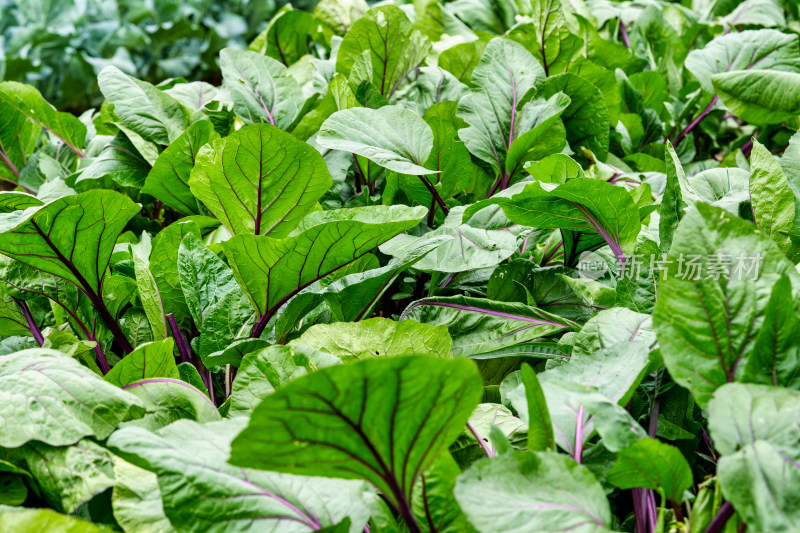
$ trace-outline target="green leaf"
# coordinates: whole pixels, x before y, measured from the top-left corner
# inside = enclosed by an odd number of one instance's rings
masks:
[[[363,529],[375,503],[375,496],[360,482],[300,477],[231,466],[228,462],[233,437],[247,425],[247,419],[240,418],[205,424],[182,420],[154,432],[131,426],[115,432],[109,440],[109,447],[128,461],[157,475],[166,516],[179,532],[235,532],[252,530],[254,522],[277,531],[310,532],[336,523],[349,515],[357,529]]]
[[[0,252],[32,267],[68,280],[88,293],[100,294],[100,290],[116,239],[129,220],[141,209],[123,194],[106,190],[94,190],[75,196],[64,197],[49,203],[32,213],[27,210],[21,220],[13,221],[14,213],[3,215],[6,219],[0,219]]]
[[[265,124],[258,124],[245,127],[200,149],[189,183],[192,192],[234,234],[271,235],[275,237],[285,237],[298,225],[304,216],[317,208],[317,202],[330,188],[332,181],[322,156],[311,146],[276,128]]]
[[[800,319],[795,312],[791,283],[788,277],[783,276],[775,283],[765,310],[764,322],[754,342],[753,349],[742,376],[743,381],[760,383],[796,389],[800,387],[800,330]]]
[[[473,204],[465,213],[465,219],[488,205],[499,205],[508,219],[520,225],[546,229],[560,229],[564,232],[578,232],[591,234],[587,236],[575,235],[565,237],[565,261],[567,265],[575,264],[581,252],[607,244],[621,264],[625,262],[625,252],[633,247],[641,227],[639,211],[630,194],[624,189],[603,181],[587,178],[570,180],[558,186],[536,182],[529,184],[520,192],[509,197],[496,197]]]
[[[571,73],[566,72],[549,78],[538,88],[538,93],[545,97],[550,98],[560,92],[566,93],[570,100],[569,106],[564,110],[561,116],[566,130],[567,139],[572,149],[577,151],[581,147],[589,148],[602,162],[606,160],[609,148],[609,126],[608,111],[602,94],[599,89],[589,82]]]
[[[680,451],[675,447],[651,438],[647,438],[639,441],[619,453],[615,462],[608,474],[608,482],[621,489],[643,488],[662,491],[666,498],[677,503],[682,503],[684,492],[693,486],[693,478],[690,466]]]
[[[714,390],[727,382],[740,380],[751,354],[754,341],[764,319],[765,309],[773,286],[781,276],[788,275],[797,287],[798,281],[794,266],[779,249],[776,243],[756,231],[751,223],[737,218],[718,208],[699,203],[689,210],[679,226],[667,259],[665,278],[660,284],[653,320],[664,361],[674,380],[691,391],[699,406],[705,407]],[[690,257],[700,269],[687,267]]]
[[[30,131],[39,132],[42,127],[50,135],[58,139],[62,142],[79,157],[85,157],[81,150],[86,140],[86,127],[78,118],[69,113],[60,112],[44,99],[39,91],[30,85],[26,85],[11,81],[0,82],[0,115],[4,123],[8,124],[21,142],[25,141]],[[34,124],[33,130],[28,130],[18,122],[23,116]],[[25,149],[22,149],[23,161]],[[15,129],[23,131],[17,133]]]
[[[0,358],[0,400],[5,407],[3,416],[7,429],[0,434],[0,447],[14,448],[34,439],[55,446],[69,445],[89,435],[103,440],[123,421],[143,415],[144,406],[137,398],[104,381],[96,374],[65,354],[48,349],[32,349],[17,352]]]
[[[138,153],[137,149],[123,133],[119,133],[110,139],[99,155],[90,162],[78,175],[73,186],[78,190],[83,190],[84,186],[88,188],[99,188],[92,181],[102,184],[107,183],[109,179],[121,187],[128,187],[141,188],[151,168],[150,164]]]
[[[523,363],[520,373],[520,378],[525,390],[528,409],[528,450],[532,452],[551,450],[556,450],[552,424],[543,390],[536,374],[529,365]]]
[[[127,75],[114,66],[107,66],[98,75],[98,84],[108,103],[113,104],[113,111],[119,118],[123,125],[147,141],[162,145],[168,145],[179,137],[190,125],[190,115],[189,110],[172,97],[148,83]]]
[[[225,48],[220,53],[220,67],[223,78],[223,86],[229,90],[231,94],[235,113],[248,124],[259,123],[267,123],[285,131],[293,124],[305,101],[302,91],[296,80],[286,73],[286,66],[273,59],[254,52],[238,50],[233,48]]]
[[[240,234],[222,244],[237,281],[250,298],[259,317],[256,327],[263,329],[268,321],[289,298],[307,286],[354,260],[401,232],[416,226],[425,213],[425,207],[410,208],[403,206],[376,206],[335,211],[314,212],[307,216],[299,227],[289,236],[283,239]]]
[[[688,205],[695,203],[696,198],[688,182],[686,174],[675,150],[671,143],[667,142],[665,146],[666,176],[666,182],[660,208],[659,233],[661,248],[665,253],[669,251],[676,229]]]
[[[590,356],[599,350],[621,343],[644,342],[649,346],[655,344],[656,338],[651,316],[645,313],[640,313],[624,308],[614,307],[599,312],[585,323],[581,330],[570,340],[573,347],[573,356]]]
[[[567,530],[579,532],[595,532],[610,531],[612,516],[602,487],[588,470],[565,456],[549,452],[526,453],[516,452],[477,462],[457,479],[454,493],[456,499],[472,524],[478,531],[487,533],[499,531],[554,532]]]
[[[369,80],[382,96],[389,99],[410,71],[420,65],[430,51],[430,45],[425,37],[415,29],[404,12],[396,6],[388,5],[371,9],[354,23],[345,35],[340,45],[336,61],[336,71],[349,77],[352,69],[361,55],[366,52],[372,73]]]
[[[114,518],[127,533],[174,533],[175,530],[165,515],[157,476],[114,456],[114,471],[115,483],[112,491],[111,502]]]
[[[437,357],[443,359],[452,358],[452,340],[445,326],[431,326],[408,320],[398,322],[383,318],[373,318],[353,323],[318,324],[308,329],[289,345],[303,345],[332,354],[346,362],[375,357],[391,357],[416,355]]]
[[[165,313],[173,313],[178,321],[186,317],[190,317],[190,313],[181,287],[178,266],[178,258],[179,248],[183,238],[190,233],[198,237],[202,236],[201,231],[197,223],[189,219],[184,219],[169,226],[160,232],[153,240],[152,249],[149,268],[156,282],[162,301]]]
[[[417,114],[400,106],[384,106],[378,109],[372,109],[360,107],[337,111],[324,122],[317,137],[317,143],[326,148],[340,150],[360,155],[385,168],[404,174],[421,175],[434,174],[436,171],[424,167],[433,147],[434,137],[430,126]]]
[[[714,39],[701,50],[694,50],[687,55],[685,66],[700,83],[704,91],[712,94],[716,92],[712,82],[712,77],[717,74],[733,71],[751,70],[756,64],[760,68],[786,72],[800,72],[800,47],[797,35],[786,34],[773,29],[761,29],[729,33]]]
[[[62,533],[101,533],[105,530],[89,522],[66,515],[61,514],[49,509],[33,509],[21,508],[0,508],[0,527],[5,530],[12,531],[58,531]]]
[[[166,338],[166,322],[165,315],[161,299],[155,279],[149,268],[148,264],[138,254],[134,252],[133,257],[134,266],[139,298],[149,322],[153,333],[154,340],[162,340]]]
[[[718,95],[729,111],[742,120],[756,125],[778,124],[791,119],[800,113],[800,73],[774,70],[739,70],[712,75],[712,81]]]
[[[142,345],[117,363],[104,377],[107,382],[122,387],[144,379],[163,377],[176,379],[180,378],[173,353],[174,343],[173,338],[167,338],[163,340]]]
[[[797,504],[797,494],[793,489],[800,481],[800,470],[796,467],[800,459],[800,431],[796,423],[786,421],[796,421],[800,415],[800,393],[794,390],[758,385],[727,384],[717,390],[708,405],[710,432],[715,446],[722,455],[718,465],[718,475],[723,494],[753,531],[792,531],[800,519],[800,508]]]
[[[211,422],[221,419],[216,407],[205,394],[191,385],[178,379],[165,377],[143,379],[123,386],[126,391],[140,399],[147,409],[148,413],[140,419],[130,421],[127,425],[138,426],[153,431],[168,425],[180,419],[188,419],[200,422]]]
[[[447,361],[429,357],[373,358],[352,364],[333,366],[295,380],[266,398],[254,411],[249,425],[232,443],[231,463],[282,472],[366,480],[378,488],[397,510],[408,507],[415,484],[420,476],[459,434],[479,399],[481,388],[481,379],[473,363],[465,360]]]
[[[520,343],[555,334],[573,327],[571,321],[556,317],[538,309],[517,303],[508,303],[463,296],[423,298],[409,305],[400,317],[435,326],[446,325],[453,340],[453,357],[468,357],[516,345]]]
[[[236,338],[242,336],[242,329],[254,312],[246,295],[234,278],[232,270],[213,252],[206,247],[195,235],[190,233],[182,241],[178,251],[178,271],[183,294],[196,328],[199,330],[199,337],[192,341],[200,358],[226,348]]]
[[[288,66],[292,65],[308,52],[308,38],[314,24],[314,19],[310,13],[303,11],[296,11],[288,6],[279,12],[269,23],[267,27],[251,44],[248,49],[268,56]]]
[[[211,122],[203,120],[194,123],[161,153],[147,176],[142,189],[142,193],[151,195],[160,200],[166,205],[186,214],[200,214],[200,207],[189,186],[190,173],[196,162],[199,150],[205,145],[216,140],[219,136],[215,131]]]
[[[532,103],[522,104],[527,93],[544,79],[544,72],[534,57],[520,44],[505,38],[494,38],[489,42],[472,74],[473,92],[460,98],[458,110],[458,116],[466,121],[470,127],[459,130],[459,135],[472,154],[491,165],[496,172],[501,172],[507,167],[506,154],[515,138],[525,132],[520,126],[527,115],[532,126],[545,121],[537,119],[539,112],[531,110]]]
[[[431,468],[422,474],[420,481],[415,488],[413,495],[412,508],[417,521],[423,528],[427,527],[427,531],[445,533],[475,533],[471,525],[453,497],[453,490],[457,477],[461,474],[461,470],[456,462],[449,453],[442,453]]]
[[[795,213],[794,195],[790,187],[787,179],[779,163],[761,143],[754,141],[751,155],[750,198],[754,221],[757,227],[778,244],[782,251],[788,255],[792,245],[789,235],[794,225]]]
[[[114,485],[113,456],[108,450],[89,439],[83,439],[75,444],[65,447],[56,447],[36,442],[29,443],[21,450],[28,468],[47,502],[57,510],[63,512],[72,512],[98,494]]]

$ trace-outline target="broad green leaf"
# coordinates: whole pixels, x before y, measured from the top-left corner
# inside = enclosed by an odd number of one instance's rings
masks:
[[[41,129],[23,113],[18,112],[13,105],[3,105],[0,109],[0,118],[4,121],[4,126],[0,131],[0,176],[15,183],[19,180],[21,171],[29,160],[41,133]]]
[[[609,151],[609,127],[608,112],[602,94],[599,89],[589,82],[571,73],[564,73],[551,77],[544,81],[537,92],[546,98],[550,98],[561,92],[566,94],[570,100],[569,107],[560,115],[566,129],[566,136],[571,148],[576,151],[582,147],[590,149],[601,161],[605,161]]]
[[[137,396],[146,407],[148,412],[144,417],[129,422],[128,425],[141,427],[152,431],[161,428],[181,419],[188,419],[200,422],[212,422],[220,419],[217,408],[205,394],[191,385],[178,379],[166,377],[149,378],[125,385],[122,388],[132,395]]]
[[[3,336],[20,335],[30,335],[31,332],[25,318],[21,312],[19,307],[12,297],[0,293],[0,330]]]
[[[21,220],[13,221],[14,213],[1,216],[12,218],[7,225],[0,219],[0,252],[35,268],[68,280],[88,293],[100,294],[100,290],[116,239],[129,220],[139,211],[139,207],[123,194],[106,190],[97,190],[55,200],[32,212],[26,210]]]
[[[107,66],[98,75],[98,84],[107,102],[114,105],[114,113],[126,127],[147,141],[162,145],[168,145],[179,137],[188,127],[191,121],[189,110],[169,95],[148,83],[127,75],[114,66]]]
[[[72,445],[56,447],[36,442],[30,442],[21,450],[27,466],[47,502],[58,511],[72,513],[82,504],[87,502],[96,495],[114,485],[113,456],[108,450],[89,439],[84,439]]]
[[[353,23],[359,19],[368,11],[369,7],[365,0],[321,0],[316,6],[313,13],[315,17],[333,30],[336,35],[343,35],[352,27]]]
[[[468,357],[516,345],[520,343],[555,334],[573,327],[572,322],[549,314],[541,310],[518,303],[508,303],[463,296],[424,298],[409,305],[400,317],[435,326],[446,325],[453,340],[453,357]]]
[[[203,120],[194,123],[162,152],[147,175],[142,192],[153,196],[160,200],[166,205],[186,214],[201,214],[197,199],[192,193],[189,187],[190,173],[195,164],[200,149],[208,143],[216,140],[219,136],[214,130],[212,122]]]
[[[102,533],[105,529],[83,520],[59,513],[49,509],[35,509],[18,507],[10,508],[0,507],[0,528],[10,531],[58,531],[62,533]]]
[[[433,174],[437,171],[424,167],[433,147],[434,137],[430,126],[417,114],[400,106],[384,106],[378,109],[359,107],[338,111],[324,122],[317,137],[317,142],[323,147],[358,154],[383,167],[403,174],[422,175]]]
[[[561,118],[570,105],[570,98],[562,93],[556,93],[546,100],[542,98],[532,101],[524,106],[517,119],[513,136],[513,140],[509,146],[505,166],[506,172],[512,180],[519,175],[527,162],[540,160],[544,156],[550,155],[558,152],[565,146],[565,131]]]
[[[381,246],[381,252],[399,258],[406,257],[409,251],[424,245],[431,240],[438,239],[443,241],[437,248],[414,265],[419,270],[449,273],[455,273],[495,266],[511,256],[518,250],[517,239],[511,228],[495,228],[475,222],[462,223],[464,210],[462,206],[452,209],[441,227],[420,237],[402,234]]]
[[[92,188],[98,188],[96,183],[105,184],[110,180],[122,187],[141,188],[151,168],[150,164],[139,154],[136,148],[123,133],[119,133],[110,139],[99,155],[93,159],[89,165],[82,169],[73,186],[77,190],[82,191],[83,187]]]
[[[169,226],[160,232],[153,240],[152,250],[149,267],[158,287],[165,313],[173,313],[178,320],[191,316],[181,287],[178,266],[178,258],[179,248],[183,238],[190,233],[198,237],[201,237],[201,230],[198,224],[190,219],[184,219]]]
[[[349,77],[353,67],[362,53],[367,52],[372,73],[370,81],[374,87],[378,89],[381,95],[389,99],[410,71],[421,64],[430,50],[430,45],[427,40],[420,32],[416,31],[406,15],[400,8],[391,5],[373,8],[355,22],[345,35],[340,46],[336,61],[336,71]]]
[[[236,338],[242,336],[242,329],[253,313],[249,300],[234,278],[232,270],[194,235],[189,233],[182,241],[178,251],[178,272],[183,293],[195,326],[199,331],[199,337],[192,341],[198,354],[202,358],[211,353],[224,349]]]
[[[630,194],[623,188],[599,180],[587,179],[572,179],[556,187],[535,182],[527,186],[520,192],[509,197],[496,197],[474,204],[465,211],[465,218],[469,218],[479,210],[489,205],[500,205],[509,220],[520,225],[549,229],[561,229],[565,239],[565,265],[576,264],[581,252],[597,248],[605,244],[609,245],[619,263],[624,265],[626,249],[631,251],[641,227],[639,211]]]
[[[654,490],[661,490],[668,499],[677,503],[682,503],[684,492],[693,486],[693,478],[691,468],[679,449],[652,438],[646,438],[639,441],[619,453],[615,462],[608,474],[608,481],[613,485],[621,489],[642,488]]]
[[[718,475],[723,494],[753,531],[793,531],[800,522],[800,510],[797,493],[793,489],[800,481],[800,470],[796,467],[800,459],[800,431],[796,422],[800,416],[800,393],[794,390],[759,385],[727,384],[717,390],[708,405],[710,433],[715,446],[722,455],[718,464]]]
[[[306,374],[307,370],[306,366],[310,366],[312,370],[317,370],[314,364],[303,365],[301,356],[288,346],[274,345],[249,353],[242,360],[233,383],[230,397],[225,408],[229,417],[242,416],[250,416],[251,412],[265,397],[290,381]]]
[[[114,456],[114,475],[115,481],[111,497],[111,505],[115,519],[126,533],[173,533],[175,530],[165,515],[157,476]]]
[[[498,531],[527,533],[568,531],[597,533],[611,530],[612,516],[602,487],[589,470],[565,456],[549,452],[526,453],[516,452],[477,462],[457,479],[454,493],[456,499],[472,524],[479,532],[492,533]]]
[[[0,213],[9,213],[18,210],[24,210],[30,207],[36,207],[40,206],[44,203],[34,196],[26,193],[13,191],[0,191]]]
[[[691,391],[699,406],[705,407],[713,392],[726,382],[739,380],[752,352],[753,344],[764,319],[765,309],[773,286],[781,276],[788,275],[796,287],[798,281],[794,266],[779,249],[776,243],[754,229],[752,223],[737,218],[720,209],[700,202],[685,215],[676,232],[659,289],[653,320],[664,361],[674,380]]]
[[[289,236],[283,239],[275,239],[267,236],[237,235],[222,244],[237,281],[249,296],[259,317],[256,327],[263,328],[272,315],[297,292],[359,257],[401,232],[416,226],[427,210],[421,207],[413,208],[402,206],[377,206],[334,211],[314,212],[307,216],[299,227]]]
[[[123,421],[140,416],[144,413],[143,404],[135,397],[108,383],[74,359],[62,353],[45,349],[31,349],[0,357],[0,400],[5,407],[3,417],[7,429],[0,433],[0,447],[14,448],[34,439],[55,446],[69,445],[86,436],[93,436],[103,440]]]
[[[265,124],[258,124],[245,127],[200,149],[189,182],[191,192],[234,234],[271,235],[275,237],[285,237],[298,225],[304,216],[317,208],[317,202],[330,188],[332,181],[322,156],[311,146],[276,128]]]
[[[481,395],[481,379],[473,363],[465,360],[446,361],[429,357],[373,358],[351,364],[333,366],[295,380],[267,397],[254,411],[248,426],[232,443],[231,463],[296,474],[312,473],[316,475],[369,481],[398,509],[409,505],[414,487],[420,476],[459,434]]]
[[[252,531],[254,526],[290,533],[310,532],[335,523],[349,516],[355,525],[351,532],[362,531],[377,497],[361,482],[309,478],[236,467],[228,463],[232,438],[246,426],[247,419],[239,418],[205,424],[182,420],[154,432],[131,426],[115,432],[109,440],[109,447],[128,461],[157,475],[166,515],[178,532],[227,532]]]
[[[289,6],[280,11],[269,23],[267,27],[250,45],[248,49],[268,56],[288,66],[292,65],[308,52],[308,38],[314,24],[314,19],[310,13],[303,11],[295,11]]]
[[[26,139],[30,139],[27,127],[20,124],[19,118],[23,117],[34,124],[34,132],[38,127],[46,130],[48,134],[60,140],[68,148],[80,157],[84,157],[82,148],[86,140],[86,127],[78,118],[69,113],[60,112],[44,99],[39,91],[32,86],[10,81],[0,83],[0,116],[5,124],[11,127],[11,134],[16,136],[19,141],[24,143]],[[1,152],[6,152],[5,147],[0,147]]]
[[[477,40],[458,44],[443,51],[439,56],[438,65],[453,74],[457,79],[463,83],[469,83],[471,79],[472,73],[480,61],[486,46],[490,40],[489,34],[482,34]]]
[[[766,306],[764,322],[755,339],[753,349],[742,376],[743,381],[779,386],[796,389],[800,388],[800,342],[800,320],[794,310],[794,302],[791,283],[788,277],[783,276],[775,283]]]
[[[579,332],[570,341],[573,347],[572,355],[577,356],[590,356],[601,349],[606,348],[622,343],[628,343],[640,341],[645,342],[649,346],[655,344],[656,338],[651,316],[645,313],[640,313],[624,308],[614,307],[601,311],[587,321]]]
[[[790,187],[787,179],[779,163],[761,143],[754,141],[751,155],[750,198],[754,221],[757,227],[778,244],[782,251],[788,255],[792,245],[789,235],[794,225],[795,213],[794,195]]]
[[[147,262],[134,252],[133,258],[138,294],[141,303],[150,324],[153,333],[153,337],[156,341],[166,339],[166,320],[163,306],[156,282]]]
[[[223,78],[223,86],[229,90],[231,94],[235,113],[248,124],[259,123],[267,123],[286,131],[293,123],[303,106],[305,99],[297,81],[286,73],[286,66],[273,59],[254,52],[225,48],[220,53],[220,66]]]
[[[496,172],[503,172],[507,167],[506,154],[516,138],[538,124],[549,124],[548,119],[560,113],[557,108],[540,110],[541,104],[528,103],[523,105],[526,94],[544,79],[544,72],[534,57],[520,44],[505,38],[494,38],[487,45],[479,62],[472,74],[473,92],[461,98],[458,109],[458,116],[467,122],[470,127],[459,130],[459,135],[472,154],[491,165]],[[530,124],[528,128],[521,127],[525,120]],[[539,114],[544,115],[540,121]]]
[[[529,365],[523,364],[520,373],[520,378],[525,391],[528,408],[528,442],[527,447],[529,451],[536,452],[550,450],[556,450],[552,424],[545,397],[540,383],[536,374]]]
[[[712,75],[712,82],[721,100],[728,110],[742,120],[756,125],[778,124],[791,119],[800,113],[800,72],[787,72],[776,70],[739,70]]]
[[[524,449],[527,436],[527,425],[509,409],[503,405],[492,403],[480,403],[469,417],[469,423],[455,443],[450,446],[450,450],[456,460],[461,464],[469,464],[488,455],[494,456],[499,453],[505,453],[498,447],[492,433],[498,433],[503,439],[517,449]]]
[[[699,81],[704,91],[711,93],[716,92],[712,83],[712,75],[733,71],[749,70],[757,65],[757,69],[767,69],[785,72],[800,72],[800,45],[797,36],[770,29],[762,29],[728,33],[714,39],[702,49],[690,52],[686,59],[685,66]]]
[[[179,375],[173,354],[174,342],[171,337],[164,340],[142,345],[117,363],[104,377],[107,382],[122,387],[144,379],[161,377],[178,379]]]
[[[346,362],[374,357],[418,356],[429,356],[447,359],[452,357],[452,340],[445,326],[431,326],[408,320],[398,322],[383,318],[373,318],[353,323],[318,324],[308,329],[289,345],[306,345],[312,348],[330,353]]]

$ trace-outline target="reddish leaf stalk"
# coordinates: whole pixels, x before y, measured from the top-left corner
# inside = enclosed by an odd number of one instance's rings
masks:
[[[628,34],[625,25],[621,19],[620,19],[619,23],[620,33],[624,43],[627,49],[631,49],[631,46]]]
[[[584,407],[585,406],[581,405],[578,411],[576,421],[576,430],[574,452],[574,458],[576,462],[580,464],[582,460],[583,437],[584,423],[583,424]]]
[[[13,298],[14,302],[18,305],[32,335],[41,348],[44,343],[44,338],[39,328],[36,324],[31,314],[26,301],[21,299]]]
[[[488,444],[482,439],[474,427],[468,422],[467,422],[466,426],[474,436],[482,448],[489,458],[496,457],[496,452],[490,448]]]
[[[192,363],[191,354],[191,348],[185,337],[183,335],[179,328],[173,313],[168,313],[166,317],[171,329],[177,345],[182,362]]]
[[[419,177],[423,183],[428,189],[436,203],[440,206],[446,217],[449,213],[449,210],[446,205],[444,201],[428,178],[424,176],[419,176]]]
[[[726,524],[735,512],[733,505],[729,502],[725,502],[721,507],[705,531],[705,533],[718,533],[724,530]]]
[[[688,133],[698,125],[713,109],[719,98],[716,94],[707,107],[701,112],[699,116],[688,125],[678,136],[675,141],[674,146],[678,146]]]

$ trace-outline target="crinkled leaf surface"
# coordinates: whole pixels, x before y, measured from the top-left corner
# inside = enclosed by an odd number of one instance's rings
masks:
[[[55,446],[69,445],[86,436],[105,438],[123,421],[140,416],[144,413],[144,406],[139,399],[109,383],[67,355],[48,349],[31,349],[17,352],[0,358],[0,396],[4,408],[0,416],[3,420],[4,428],[0,435],[0,445],[7,448],[15,448],[33,439]]]
[[[383,318],[372,318],[353,323],[320,324],[311,327],[290,344],[301,344],[333,354],[344,361],[364,359],[374,357],[386,357],[420,355],[429,356],[447,359],[452,357],[452,340],[445,326],[432,326],[408,320],[398,322]]]
[[[350,533],[363,529],[376,498],[363,482],[310,478],[235,467],[228,463],[231,441],[247,424],[247,419],[240,418],[204,424],[186,420],[179,421],[155,432],[133,427],[117,430],[109,440],[109,446],[128,461],[157,475],[166,515],[178,532],[221,532],[258,530],[287,533],[310,532],[335,523],[349,516],[355,524]]]
[[[171,337],[163,340],[141,345],[116,364],[103,378],[108,382],[121,387],[144,379],[161,377],[174,378],[180,378],[173,354],[174,342]]]
[[[611,514],[603,489],[589,470],[565,456],[549,452],[525,453],[518,452],[480,461],[475,464],[457,479],[454,495],[469,520],[479,531],[488,533],[500,530],[507,532],[544,532],[569,531],[598,533],[611,530]]]

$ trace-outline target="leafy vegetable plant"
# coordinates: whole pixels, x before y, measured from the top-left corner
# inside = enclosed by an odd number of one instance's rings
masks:
[[[583,0],[423,0],[369,5],[362,0],[323,0],[315,5],[276,6],[271,2],[173,2],[65,3],[11,2],[0,22],[0,314],[0,531],[463,533],[554,532],[800,532],[800,92],[800,17],[789,1],[695,2]]]

